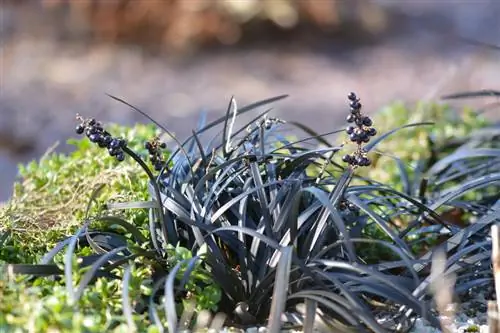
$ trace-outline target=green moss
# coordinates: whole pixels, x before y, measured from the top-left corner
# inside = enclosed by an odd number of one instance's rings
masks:
[[[479,325],[471,325],[465,329],[465,332],[470,332],[468,333],[476,332],[480,332],[480,328]]]
[[[40,259],[40,254],[48,251],[64,236],[72,234],[81,223],[93,190],[101,185],[105,185],[89,214],[97,214],[108,201],[123,201],[146,200],[148,197],[145,174],[135,162],[129,159],[120,164],[104,150],[99,148],[86,139],[68,141],[76,149],[71,154],[48,153],[38,161],[33,161],[25,165],[19,165],[19,178],[15,184],[12,198],[0,211],[0,235],[8,233],[7,240],[0,249],[0,261],[15,263],[33,263]],[[138,125],[133,128],[111,125],[108,130],[114,135],[126,138],[133,149],[145,155],[146,151],[142,147],[143,142],[158,133],[153,125]],[[146,212],[141,210],[131,210],[123,213],[127,219],[133,219],[138,225],[143,224],[146,218]]]

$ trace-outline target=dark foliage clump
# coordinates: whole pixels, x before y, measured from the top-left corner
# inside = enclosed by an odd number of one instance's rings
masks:
[[[431,310],[433,306],[430,288],[435,279],[430,273],[432,255],[438,248],[446,249],[447,262],[445,274],[457,275],[455,291],[458,295],[491,283],[490,255],[491,243],[487,238],[488,226],[500,218],[500,175],[495,167],[500,162],[499,127],[494,127],[471,136],[453,153],[429,166],[424,164],[412,173],[401,167],[404,192],[354,175],[356,168],[371,165],[368,155],[380,141],[407,127],[431,125],[427,123],[407,125],[377,136],[372,119],[362,114],[360,99],[351,92],[347,134],[358,148],[353,155],[346,155],[341,159],[349,165],[345,168],[333,161],[344,147],[331,145],[325,138],[329,133],[320,135],[302,125],[266,116],[269,110],[263,112],[239,129],[234,126],[237,116],[285,97],[280,96],[238,108],[235,99],[230,100],[226,115],[193,131],[193,135],[182,142],[171,136],[177,146],[165,161],[160,151],[167,147],[156,138],[144,144],[154,171],[125,144],[118,144],[121,153],[128,154],[143,167],[149,178],[151,201],[120,206],[124,208],[148,208],[150,213],[147,241],[133,224],[120,220],[120,225],[128,230],[127,238],[118,232],[106,233],[107,238],[96,245],[97,230],[90,231],[90,218],[75,235],[64,241],[41,262],[46,269],[55,254],[68,244],[68,259],[81,239],[90,244],[95,253],[84,260],[94,273],[128,265],[132,259],[144,258],[143,265],[153,266],[151,296],[134,300],[134,309],[127,294],[123,302],[128,321],[133,322],[131,312],[148,311],[152,322],[173,332],[179,327],[176,303],[198,264],[203,266],[223,291],[219,310],[227,315],[226,325],[241,326],[267,325],[270,332],[278,332],[283,327],[299,326],[310,332],[313,326],[325,331],[366,332],[407,331],[416,316],[424,317],[438,327],[439,322]],[[110,148],[115,139],[94,120],[81,120],[76,131],[104,148]],[[167,247],[180,245],[191,250],[193,257],[185,260],[170,270],[165,269],[169,254]],[[291,124],[309,133],[310,137],[293,142],[281,133]],[[460,209],[461,225],[452,224],[446,214],[451,209]],[[333,172],[325,169],[318,176],[311,176],[310,171],[326,164],[333,166]],[[166,323],[159,320],[157,308],[161,302],[166,309]],[[207,137],[207,131],[221,124],[222,130],[212,138]],[[64,271],[68,285],[72,282],[71,269]],[[327,148],[311,148],[306,143],[320,143]],[[147,117],[144,112],[115,97]],[[188,267],[178,277],[181,265]],[[168,129],[153,121],[169,135]]]

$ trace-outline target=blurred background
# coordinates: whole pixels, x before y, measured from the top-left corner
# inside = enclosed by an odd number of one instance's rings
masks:
[[[58,140],[58,152],[72,149],[63,143],[74,135],[75,113],[129,125],[146,120],[123,105],[109,98],[106,93],[120,97],[139,107],[164,124],[182,138],[191,133],[201,112],[206,111],[209,120],[224,113],[231,95],[235,96],[240,105],[281,94],[290,94],[289,98],[276,104],[272,115],[288,120],[300,121],[320,132],[342,127],[346,109],[346,93],[354,90],[362,99],[366,112],[372,113],[393,100],[415,101],[435,99],[443,94],[466,90],[500,89],[500,50],[487,45],[500,45],[500,0],[415,0],[411,1],[353,0],[37,0],[0,0],[0,38],[1,44],[0,81],[0,201],[7,200],[11,193],[17,165],[39,157]],[[500,110],[489,110],[489,116],[500,120]]]

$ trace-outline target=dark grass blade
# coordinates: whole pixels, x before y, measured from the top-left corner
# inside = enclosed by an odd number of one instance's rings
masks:
[[[381,333],[387,333],[373,319],[369,319],[366,314],[353,307],[343,298],[333,293],[314,290],[309,290],[305,291],[299,291],[289,296],[289,300],[298,299],[304,299],[313,301],[324,306],[333,311],[351,326],[350,327],[339,323],[334,327],[330,328],[332,332],[368,332],[365,328],[360,325],[359,321],[364,319],[369,322],[367,324],[372,332]]]
[[[161,254],[162,250],[158,242],[158,235],[157,231],[156,226],[158,223],[159,218],[157,217],[158,215],[157,210],[151,209],[150,209],[148,213],[148,224],[150,241],[152,246],[156,251],[157,253]]]
[[[287,123],[293,125],[298,128],[302,130],[309,135],[314,138],[321,144],[325,145],[327,147],[333,147],[332,144],[325,139],[319,134],[315,131],[313,130],[309,127],[301,123],[294,121],[287,121]],[[339,132],[343,130],[339,130],[335,132]]]
[[[64,262],[64,268],[66,287],[69,302],[72,304],[76,301],[74,288],[73,285],[73,257],[77,241],[79,236],[84,233],[88,226],[89,222],[87,221],[77,232],[77,233],[70,238],[66,252]]]
[[[455,162],[472,158],[483,157],[500,157],[500,149],[477,148],[475,149],[466,149],[457,151],[450,155],[445,157],[433,165],[430,169],[427,174],[428,176],[437,174],[441,172],[450,165]]]
[[[176,264],[167,277],[165,281],[164,290],[164,298],[165,316],[167,319],[168,332],[177,332],[177,314],[175,300],[175,295],[174,288],[175,278],[177,273],[180,269],[183,262],[178,262],[180,263]]]
[[[467,238],[467,235],[473,235],[480,232],[484,229],[489,227],[498,220],[500,220],[500,199],[492,209],[492,212],[482,217],[477,221],[473,224],[466,228],[456,233],[443,244],[443,245],[448,253],[462,244],[464,238]],[[420,257],[420,259],[431,259],[432,251],[428,251],[427,253]],[[425,268],[425,265],[417,264],[413,268],[418,272]],[[415,292],[420,289],[419,287]]]
[[[461,181],[465,178],[476,175],[481,175],[488,172],[500,163],[500,158],[498,159],[493,159],[489,162],[483,163],[475,167],[465,168],[461,171],[457,171],[457,172],[440,175],[436,175],[437,179],[433,177],[433,185],[437,187],[443,186],[445,184],[454,181]]]
[[[167,277],[168,276],[164,276],[160,278],[154,283],[154,284],[152,288],[148,303],[149,303],[148,310],[150,320],[152,321],[159,330],[162,333],[165,331],[164,327],[161,321],[157,310],[154,301],[157,296],[158,293],[164,284]]]
[[[164,287],[165,289],[164,295],[165,299],[165,315],[167,319],[169,332],[177,332],[177,328],[178,320],[175,301],[175,293],[174,289],[175,279],[177,274],[182,266],[182,265],[187,264],[189,266],[193,265],[192,262],[196,262],[200,257],[196,256],[188,260],[184,260],[175,265],[166,278]]]
[[[111,226],[119,226],[126,230],[127,232],[131,234],[134,240],[139,244],[147,242],[147,240],[136,226],[125,220],[115,216],[101,216],[97,218],[96,217],[95,221],[103,222],[108,224]]]
[[[89,233],[88,228],[84,232],[85,238],[88,244],[92,249],[92,250],[98,254],[104,254],[111,250],[115,249],[115,248],[127,245],[127,239],[123,236],[119,234],[115,233],[105,232],[97,232],[92,235]]]
[[[189,158],[188,154],[185,150],[183,146],[177,138],[166,128],[158,122],[155,120],[145,112],[136,107],[122,99],[106,93],[106,95],[119,102],[126,105],[132,109],[133,110],[139,113],[145,117],[165,132],[171,139],[175,141],[179,148],[184,154],[191,169],[192,169],[192,164]]]
[[[244,166],[236,168],[238,166],[231,165],[226,168],[215,178],[214,182],[207,191],[205,201],[204,200],[202,211],[209,212],[215,201],[219,199],[220,194],[226,190],[228,186],[232,184],[235,186],[238,182],[241,187],[241,181],[244,176],[244,173],[247,171],[248,167]],[[229,176],[227,175],[232,174]]]
[[[429,207],[430,209],[435,211],[438,208],[449,203],[451,201],[458,198],[463,196],[468,192],[473,190],[477,190],[491,185],[492,184],[500,182],[500,172],[476,178],[458,185],[448,190],[444,191],[440,193],[441,198],[432,203]]]
[[[131,303],[129,293],[129,289],[131,276],[132,266],[128,264],[125,268],[122,283],[122,302],[123,314],[126,319],[127,324],[129,332],[135,332],[137,329],[133,319],[133,311]]]
[[[318,222],[315,233],[313,234],[310,242],[306,242],[309,244],[309,255],[310,255],[318,251],[324,240],[324,235],[322,233],[326,226],[327,219],[329,215],[331,216],[339,233],[347,240],[346,245],[347,254],[349,255],[350,259],[354,261],[356,257],[353,245],[348,241],[350,237],[348,233],[344,222],[335,207],[351,181],[353,174],[353,170],[349,167],[341,176],[328,198],[325,193],[314,187],[310,187],[306,190],[315,196],[321,203],[323,207]],[[296,212],[297,208],[293,211]],[[295,201],[297,205],[299,203]],[[317,241],[321,239],[323,241]]]
[[[378,186],[369,185],[369,186],[358,187],[356,191],[352,191],[353,194],[360,194],[357,196],[360,196],[362,192],[367,192],[372,191],[380,193],[380,195],[387,196],[385,195],[390,194],[395,195],[408,202],[415,206],[420,212],[424,212],[433,218],[436,222],[446,226],[446,223],[441,219],[440,215],[435,212],[433,208],[423,204],[418,200],[414,198],[403,193],[388,187]],[[401,239],[405,235],[410,231],[412,227],[411,226],[400,232],[399,236]],[[440,204],[438,207],[442,205]],[[419,221],[416,222],[420,223]]]
[[[340,133],[344,131],[344,129],[340,130],[336,130],[310,136],[306,138],[290,142],[270,152],[270,153],[274,153],[275,152],[283,149],[283,150],[291,148],[298,148],[297,145],[301,143],[307,142],[313,140],[317,140],[317,142],[319,138],[323,138],[330,135]],[[334,147],[331,144],[330,147]]]
[[[53,258],[60,252],[72,241],[72,237],[69,237],[57,243],[55,247],[42,257],[40,264],[44,265],[48,264],[53,261]],[[99,238],[100,235],[105,237],[108,235],[115,235],[111,233],[97,232],[94,231],[89,233],[91,237],[95,238]],[[80,245],[86,241],[85,236],[80,234],[77,241]],[[111,243],[109,246],[110,249],[124,245],[121,243]],[[106,245],[106,240],[102,241],[98,239],[97,242],[102,246]]]
[[[423,126],[433,125],[436,123],[430,122],[422,122],[418,123],[414,123],[405,125],[389,131],[373,139],[371,142],[364,146],[364,150],[367,152],[371,151],[374,147],[391,135],[403,129],[412,127]]]
[[[71,241],[71,237],[69,237],[57,243],[55,247],[42,257],[41,261],[41,264],[47,264],[51,262],[53,262],[53,258],[68,245]]]
[[[76,292],[74,296],[75,300],[79,300],[83,294],[85,289],[94,278],[97,271],[107,263],[107,262],[116,258],[118,253],[121,252],[128,247],[124,246],[115,249],[101,256],[84,275],[81,279],[78,287]]]
[[[377,223],[380,228],[404,251],[407,256],[413,259],[413,255],[410,249],[404,241],[397,236],[397,235],[388,225],[382,218],[366,205],[354,194],[350,194],[346,197],[351,203],[358,207]]]
[[[249,158],[256,158],[256,155],[245,155],[243,156],[239,156],[226,161],[208,170],[207,171],[204,176],[200,178],[198,182],[195,184],[194,194],[201,197],[203,193],[202,192],[204,184],[216,176],[217,172],[231,165],[240,163]]]
[[[252,162],[249,166],[250,166],[250,174],[254,182],[254,186],[257,190],[257,194],[261,210],[263,221],[267,235],[273,235],[272,226],[272,218],[269,210],[269,206],[265,188],[276,186],[278,182],[274,181],[269,184],[269,186],[265,186],[259,171],[259,166],[256,162]]]
[[[89,215],[93,204],[96,203],[97,203],[97,198],[102,191],[106,186],[106,184],[100,184],[95,188],[91,194],[90,198],[86,207],[84,215],[85,216],[84,219],[87,220],[89,219]]]
[[[304,333],[313,333],[316,316],[317,304],[317,302],[310,299],[306,299],[305,302],[305,314],[304,318],[303,329]]]
[[[413,268],[413,265],[417,259],[413,259],[398,247],[393,245],[388,242],[382,240],[362,238],[351,238],[350,242],[354,243],[358,243],[375,244],[381,245],[387,248],[396,254],[402,259],[400,264],[395,267],[406,267],[410,273],[415,283],[415,287],[419,284],[420,280],[416,272]],[[346,242],[346,240],[340,240],[326,247],[317,253],[311,260],[318,260],[322,258],[325,254],[334,248],[340,246],[341,244]],[[383,263],[380,265],[385,265],[388,263]]]
[[[231,138],[230,138],[234,124],[234,120],[237,115],[237,109],[236,102],[234,98],[234,96],[232,96],[230,100],[229,104],[227,108],[226,115],[224,122],[222,138],[222,145],[223,153],[225,156],[228,154],[229,146]],[[231,112],[232,114],[232,123],[229,128],[229,134],[228,131],[228,124],[229,120],[231,117]]]
[[[207,113],[208,112],[202,111],[201,110],[200,115],[196,129],[200,129],[204,127],[206,123]],[[195,138],[196,135],[193,135],[193,139],[194,139],[188,147],[187,151],[191,154],[194,153],[195,143],[196,145],[196,138],[198,137]],[[193,128],[192,133],[195,133],[195,131]]]
[[[247,130],[250,126],[260,119],[266,116],[273,109],[267,109],[259,114],[235,131],[232,136],[236,138],[243,132]],[[235,153],[242,148],[245,142],[254,134],[258,131],[258,128],[253,128],[250,133],[248,133],[237,142],[229,153]],[[211,144],[212,150],[217,151],[222,148],[222,144],[214,145],[213,148]],[[241,110],[239,110],[237,114],[241,115]]]
[[[243,199],[243,198],[262,190],[262,188],[266,188],[275,185],[281,184],[285,181],[281,180],[283,181],[276,181],[267,183],[262,185],[263,186],[253,187],[252,189],[245,192],[233,198],[220,207],[212,216],[210,219],[211,224],[216,222],[221,216],[233,206],[237,203]]]
[[[89,234],[89,230],[87,227],[84,231],[85,239],[86,237],[87,242],[92,249],[92,250],[98,254],[105,254],[107,251],[100,246],[97,242],[95,242]],[[90,227],[90,222],[89,225]]]
[[[228,263],[223,260],[219,261],[216,260],[215,256],[210,255],[205,258],[205,261],[211,269],[211,273],[214,280],[221,287],[224,292],[226,298],[231,302],[236,302],[246,297],[245,288],[242,286],[241,281],[234,273],[230,268]]]
[[[2,268],[3,274],[20,274],[38,276],[48,276],[59,275],[63,273],[57,265],[47,264],[9,264],[0,266]]]
[[[253,110],[260,107],[280,100],[289,96],[287,95],[280,95],[278,96],[259,101],[240,108],[238,110],[238,114],[241,115],[245,113]],[[214,121],[211,122],[202,128],[196,131],[197,135],[201,134],[218,125],[226,120],[226,116],[223,116]],[[170,162],[174,158],[177,153],[178,152],[174,152],[171,156],[169,160]],[[181,144],[184,145],[190,141],[193,137],[190,137]],[[245,129],[243,128],[240,130],[242,131]],[[270,111],[269,109],[266,113]],[[237,134],[235,131],[235,135]]]
[[[199,152],[201,161],[204,166],[206,166],[208,162],[204,149],[199,137],[198,136],[194,130],[192,131],[192,135],[194,142],[195,142]]]
[[[289,281],[290,272],[292,261],[292,257],[293,251],[292,247],[286,247],[281,250],[281,256],[276,271],[274,288],[268,324],[268,332],[273,333],[280,333],[282,325],[281,316],[285,309],[288,295]]]
[[[378,326],[372,314],[370,309],[361,299],[358,295],[354,293],[345,285],[334,276],[331,274],[329,274],[322,269],[318,268],[316,263],[309,263],[308,266],[314,268],[314,272],[317,276],[317,280],[321,278],[330,282],[337,288],[342,298],[343,298],[348,302],[342,302],[348,304],[356,311],[359,318],[369,325],[376,327]]]
[[[492,90],[488,90],[483,90],[468,92],[463,92],[445,95],[440,98],[442,99],[461,99],[465,98],[490,97],[500,97],[500,91]]]
[[[370,278],[372,281],[376,281],[390,288],[386,290],[392,290],[404,297],[407,306],[414,309],[419,309],[420,314],[424,314],[421,302],[406,289],[397,284],[390,278],[392,276],[371,270],[361,265],[352,265],[346,262],[342,262],[325,259],[321,259],[314,262],[327,266],[329,268],[333,268],[340,269],[363,275]],[[394,299],[395,295],[391,293],[385,293],[381,290],[379,290],[380,295],[384,295],[386,299]],[[401,301],[401,296],[397,298]],[[354,279],[354,275],[350,278]],[[367,279],[366,283],[368,283]]]
[[[249,111],[251,111],[262,106],[276,102],[285,98],[289,96],[287,95],[280,95],[274,97],[259,101],[240,108],[238,108],[238,114],[241,115]],[[221,117],[214,121],[210,123],[197,132],[197,134],[203,133],[204,132],[217,125],[225,121],[226,117],[224,116],[225,117]]]

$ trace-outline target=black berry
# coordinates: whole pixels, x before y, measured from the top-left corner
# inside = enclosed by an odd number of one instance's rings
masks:
[[[151,152],[153,147],[152,148],[151,142],[147,141],[144,146],[146,150],[149,150],[147,151]]]
[[[352,134],[354,130],[354,127],[352,126],[348,126],[346,129],[346,133],[348,134]]]
[[[358,102],[358,101],[354,101],[350,103],[351,111],[354,113],[358,112],[361,108],[362,107],[361,103]]]
[[[161,149],[165,149],[167,147],[166,143],[162,142],[161,144],[160,142],[160,147]]]
[[[357,164],[360,166],[368,166],[372,163],[371,162],[368,158],[362,156],[358,156],[356,159]]]
[[[154,166],[155,170],[157,171],[161,171],[161,170],[163,167],[163,163],[162,163],[159,161],[157,161]]]
[[[371,126],[372,124],[372,120],[368,117],[364,117],[362,121],[363,121],[363,125],[367,126]]]
[[[93,118],[91,118],[88,123],[90,127],[91,126],[94,126],[96,124],[96,120]]]
[[[367,133],[368,133],[369,136],[374,136],[378,133],[377,132],[375,128],[369,128]]]
[[[356,94],[354,92],[350,92],[348,95],[348,99],[352,101],[356,100],[357,98]]]
[[[115,149],[120,148],[120,143],[118,139],[112,139],[110,143],[109,142],[109,146],[111,149]]]
[[[81,124],[77,126],[76,129],[76,133],[79,134],[79,135],[84,133],[85,129],[84,125]]]
[[[342,157],[342,161],[346,163],[350,163],[352,160],[352,156],[348,154],[347,154]]]
[[[104,135],[102,139],[102,142],[107,146],[109,146],[112,140],[112,137],[109,135]]]
[[[114,156],[118,155],[121,151],[117,148],[115,148],[109,147],[108,149],[108,153],[112,156]]]
[[[352,114],[351,114],[347,116],[346,121],[349,123],[351,123],[355,121],[356,119],[356,117]]]
[[[90,141],[95,142],[93,143],[97,143],[101,141],[101,136],[99,134],[95,133],[90,135],[89,136]]]
[[[125,159],[125,156],[123,152],[121,151],[119,151],[116,155],[116,159],[121,162],[122,161]]]

